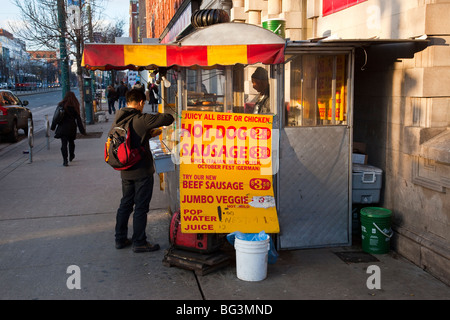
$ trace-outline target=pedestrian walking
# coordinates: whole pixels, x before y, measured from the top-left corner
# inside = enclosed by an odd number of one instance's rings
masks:
[[[118,105],[119,110],[124,107],[126,106],[126,94],[128,90],[128,87],[123,83],[125,82],[121,81],[119,86],[116,91],[118,96],[119,106]]]
[[[139,148],[139,146],[143,146],[145,150],[142,155],[142,159],[131,168],[121,171],[122,187],[122,198],[116,215],[115,238],[115,247],[119,250],[132,244],[133,252],[148,252],[158,250],[159,244],[150,244],[147,240],[146,234],[147,216],[152,195],[154,180],[153,176],[154,172],[153,161],[148,142],[151,137],[161,133],[158,127],[170,125],[174,120],[173,116],[165,113],[155,114],[142,113],[146,100],[145,94],[140,89],[131,89],[126,95],[127,106],[118,111],[112,127],[120,126],[121,124],[131,121],[129,128],[129,132],[131,140],[131,148]],[[133,211],[134,206],[133,225],[133,232],[131,240],[128,237],[128,223],[130,215]]]
[[[65,96],[63,100],[58,103],[58,107],[62,106],[63,110],[63,115],[61,120],[57,124],[54,118],[52,122],[51,130],[55,130],[55,138],[61,139],[61,151],[63,159],[63,166],[68,166],[68,160],[71,161],[75,158],[75,144],[77,129],[77,125],[80,132],[85,136],[86,131],[82,123],[80,115],[80,104],[74,93],[69,91]]]
[[[118,94],[112,85],[108,85],[106,93],[106,95],[108,102],[108,111],[110,115],[116,113],[115,107],[114,105],[116,100],[118,100]]]
[[[132,89],[138,89],[142,91],[144,94],[145,92],[145,86],[140,83],[140,81],[135,81],[137,82],[133,85]]]
[[[152,112],[157,112],[158,102],[158,91],[159,93],[158,87],[157,85],[151,82],[149,82],[148,85],[148,90],[146,90],[146,97],[150,104],[152,109]]]

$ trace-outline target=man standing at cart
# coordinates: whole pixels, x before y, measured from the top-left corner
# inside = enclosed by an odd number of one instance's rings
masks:
[[[254,101],[252,101],[255,105],[252,113],[257,114],[270,113],[270,101],[269,92],[270,94],[269,85],[268,74],[267,70],[259,66],[252,75],[251,78],[253,88],[259,93],[259,94]]]
[[[118,108],[121,109],[121,108],[126,106],[126,94],[128,90],[128,87],[125,85],[123,81],[121,81],[116,91],[117,91],[119,104]]]
[[[147,240],[146,233],[147,215],[152,195],[154,180],[153,176],[154,170],[152,157],[149,145],[149,139],[161,133],[158,127],[171,125],[174,120],[172,115],[165,113],[152,114],[142,113],[146,100],[145,94],[140,89],[132,89],[126,93],[126,107],[121,109],[117,112],[113,127],[118,126],[125,122],[132,121],[129,126],[129,132],[131,139],[131,148],[138,148],[142,145],[146,151],[142,153],[142,159],[131,168],[121,171],[122,187],[122,191],[123,195],[116,215],[115,238],[115,248],[120,249],[132,245],[134,252],[148,252],[158,250],[159,244],[150,244]],[[133,211],[134,206],[133,225],[133,234],[131,240],[127,238],[128,228],[128,221],[130,216]]]

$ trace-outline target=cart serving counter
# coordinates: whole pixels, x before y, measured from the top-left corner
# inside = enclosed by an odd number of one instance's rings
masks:
[[[274,189],[274,176],[278,168],[278,136],[279,118],[277,114],[283,102],[283,71],[285,40],[269,31],[257,26],[238,23],[222,23],[197,30],[177,43],[162,45],[135,44],[131,45],[103,44],[86,44],[83,58],[83,66],[90,69],[107,70],[117,69],[154,70],[163,80],[160,111],[173,113],[176,120],[173,125],[164,129],[159,142],[151,142],[157,172],[163,177],[165,188],[169,194],[171,211],[180,213],[182,233],[228,233],[236,231],[247,233],[279,233],[279,228]],[[167,163],[169,154],[171,163]]]

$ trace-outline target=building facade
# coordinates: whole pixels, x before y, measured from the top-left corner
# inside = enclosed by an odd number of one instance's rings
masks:
[[[57,58],[57,54],[56,51],[27,51],[30,55],[30,59],[35,60],[43,60],[48,63],[56,63]]]
[[[400,40],[426,38],[430,41],[427,47],[408,57],[396,58],[388,50],[370,54],[365,69],[355,65],[354,141],[366,143],[369,163],[383,169],[384,175],[384,185],[381,205],[392,210],[395,234],[393,244],[396,251],[444,281],[450,284],[450,78],[450,23],[446,17],[450,14],[450,1],[416,1],[408,0],[386,1],[348,1],[349,7],[336,9],[333,4],[340,1],[325,1],[308,1],[307,14],[312,37],[330,37],[346,39],[383,39]],[[401,45],[392,45],[391,51],[401,50]]]
[[[137,0],[130,0],[129,21],[129,36],[132,40],[133,43],[137,43],[139,38],[139,1]]]
[[[29,68],[30,55],[26,50],[26,46],[25,42],[14,37],[11,33],[4,29],[0,29],[0,37],[1,75],[3,82],[7,82],[9,84],[14,84],[18,79],[18,75],[27,73]]]
[[[180,7],[183,1],[181,0],[169,0],[165,1],[157,0],[146,0],[146,14],[147,18],[146,31],[149,38],[159,38],[169,24],[171,20],[175,15],[177,11]]]
[[[450,0],[346,0],[214,0],[197,2],[193,0],[176,1],[146,0],[147,36],[163,40],[172,30],[171,41],[187,28],[186,22],[197,9],[223,9],[228,12],[231,21],[259,25],[268,19],[285,19],[285,37],[292,41],[311,39],[362,40],[389,40],[391,44],[371,48],[356,47],[354,98],[353,129],[353,142],[365,143],[369,164],[383,169],[383,185],[381,199],[378,205],[392,210],[394,235],[392,242],[393,249],[448,284],[450,283],[450,63]],[[427,45],[418,48],[412,39],[428,39]]]

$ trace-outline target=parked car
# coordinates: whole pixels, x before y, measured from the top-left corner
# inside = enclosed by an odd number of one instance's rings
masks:
[[[6,82],[2,82],[4,83],[0,83],[0,89],[7,89],[8,85]]]
[[[24,130],[25,135],[28,135],[29,118],[32,125],[32,112],[27,108],[28,102],[27,100],[22,101],[14,94],[10,91],[1,89],[0,92],[0,135],[7,135],[8,139],[13,142],[17,142],[19,134],[18,132],[19,128]]]

